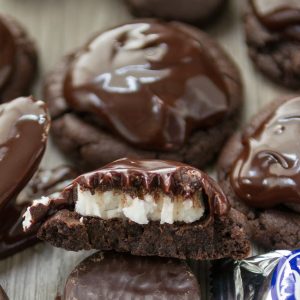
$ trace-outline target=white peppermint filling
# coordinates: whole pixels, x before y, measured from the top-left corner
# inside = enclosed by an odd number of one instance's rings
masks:
[[[200,193],[195,195],[191,198],[186,199],[181,196],[170,197],[162,192],[155,197],[150,194],[147,194],[141,199],[137,197],[133,198],[131,195],[118,191],[109,191],[103,192],[97,191],[93,194],[88,190],[82,190],[78,184],[77,189],[77,201],[75,207],[76,212],[83,216],[87,216],[98,217],[103,219],[120,218],[126,218],[139,224],[147,224],[151,221],[160,221],[161,224],[167,223],[172,224],[177,221],[188,223],[191,223],[198,220],[203,216],[205,207]]]

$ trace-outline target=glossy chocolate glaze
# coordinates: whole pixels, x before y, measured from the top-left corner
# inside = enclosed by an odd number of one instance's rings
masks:
[[[0,137],[0,212],[16,196],[31,178],[38,166],[45,150],[50,122],[45,104],[41,101],[35,101],[31,98],[19,98],[15,100],[0,106],[0,126],[1,130]]]
[[[11,33],[9,30],[0,18],[0,93],[9,79],[13,69],[14,65],[16,51],[16,47],[13,35]],[[1,103],[1,98],[0,101]]]
[[[251,0],[255,12],[257,16],[264,25],[270,29],[275,30],[282,31],[286,34],[290,35],[294,35],[295,38],[300,39],[300,2],[297,0]]]
[[[197,193],[201,191],[208,197],[212,214],[213,213],[222,215],[227,213],[228,209],[227,199],[217,184],[206,174],[197,169],[183,163],[173,161],[157,160],[141,160],[124,158],[113,162],[95,171],[77,177],[74,181],[74,185],[78,184],[82,187],[91,190],[96,189],[101,190],[120,189],[129,193],[135,190],[140,194],[145,194],[154,192],[158,189],[167,194],[181,195],[184,198],[191,198],[193,194]]]
[[[107,129],[116,133],[128,142],[141,148],[153,150],[175,150],[181,147],[191,133],[195,130],[208,127],[223,119],[228,110],[228,93],[221,74],[210,55],[204,49],[194,34],[189,33],[189,27],[179,23],[168,23],[151,20],[147,20],[123,25],[99,34],[91,40],[73,56],[64,83],[64,95],[70,106],[77,111],[83,113],[89,113],[98,117],[98,122]]]
[[[206,221],[216,215],[224,215],[228,213],[230,206],[226,197],[218,185],[209,176],[197,169],[185,164],[173,161],[151,160],[135,160],[124,158],[107,165],[95,171],[84,174],[78,177],[56,197],[51,198],[47,204],[40,203],[29,208],[32,226],[42,222],[48,217],[63,208],[74,209],[74,205],[77,200],[77,186],[80,185],[83,189],[87,189],[92,192],[96,190],[106,191],[111,190],[118,190],[139,196],[150,193],[154,194],[158,191],[162,191],[167,194],[181,195],[185,198],[189,198],[196,193],[201,192],[206,202],[207,215]]]
[[[24,187],[31,178],[38,166],[44,152],[46,144],[50,121],[45,104],[41,101],[35,101],[31,98],[19,98],[0,106],[0,126],[1,130],[0,135],[0,259],[8,256],[36,242],[36,238],[31,234],[24,234],[22,230],[22,211],[28,203],[16,204],[16,198],[18,194]],[[26,201],[30,200],[27,197]]]
[[[130,299],[178,299],[195,300],[200,299],[200,290],[196,278],[192,273],[190,269],[185,262],[179,260],[154,257],[142,257],[125,254],[120,254],[109,252],[102,254],[99,252],[81,262],[71,273],[65,285],[64,300],[79,299],[77,300],[98,299],[117,299],[121,300]]]
[[[7,295],[1,286],[0,284],[0,300],[9,300],[8,296]]]
[[[235,192],[239,198],[251,206],[267,208],[275,206],[279,204],[294,203],[300,204],[300,146],[298,136],[300,132],[300,97],[290,99],[279,106],[263,124],[252,134],[244,136],[242,142],[244,147],[233,168],[231,175],[231,182]]]

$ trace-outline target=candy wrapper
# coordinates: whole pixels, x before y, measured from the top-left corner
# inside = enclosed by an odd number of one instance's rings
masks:
[[[212,270],[212,284],[213,300],[219,300],[237,299],[240,300],[300,300],[300,250],[289,251],[285,250],[276,251],[239,261],[225,260],[214,262]]]

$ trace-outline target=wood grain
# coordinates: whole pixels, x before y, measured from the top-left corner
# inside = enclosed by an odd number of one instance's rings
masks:
[[[43,74],[49,70],[58,62],[62,55],[82,44],[93,32],[108,28],[131,19],[130,15],[121,0],[5,0],[0,0],[0,12],[10,14],[23,23],[34,38],[40,51],[40,77],[36,84],[35,95],[41,98],[40,91],[41,83]],[[68,274],[81,259],[90,254],[86,252],[74,253],[65,251],[41,244],[37,246],[6,260],[0,262],[0,282],[12,300],[41,300],[54,299],[58,290],[61,290]],[[245,46],[241,21],[241,12],[244,0],[232,0],[222,17],[215,25],[209,28],[208,32],[218,40],[233,57],[239,66],[244,79],[246,101],[244,113],[244,120],[246,120],[259,109],[262,105],[287,92],[271,83],[260,75],[253,67],[247,55]],[[55,166],[65,161],[50,141],[43,163],[46,166]]]

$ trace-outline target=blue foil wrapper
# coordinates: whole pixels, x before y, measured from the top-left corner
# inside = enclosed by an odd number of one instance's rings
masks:
[[[213,295],[212,299],[221,300],[235,299],[240,300],[300,300],[300,250],[289,251],[285,250],[279,250],[238,261],[224,260],[213,263],[212,272],[212,289]]]

